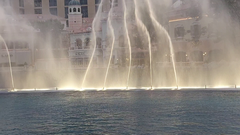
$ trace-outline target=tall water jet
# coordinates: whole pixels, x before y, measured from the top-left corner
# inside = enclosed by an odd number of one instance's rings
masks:
[[[12,90],[16,89],[15,88],[14,82],[12,69],[11,60],[8,48],[6,43],[2,36],[0,34],[0,38],[4,45],[5,46],[8,57],[9,66],[10,70],[10,74],[12,85]]]
[[[152,48],[150,36],[149,32],[144,24],[140,18],[139,13],[139,8],[138,10],[136,3],[137,5],[136,0],[134,0],[135,10],[136,21],[137,23],[143,30],[146,35],[148,42],[149,50],[150,66],[150,86],[151,84],[150,88],[152,89],[153,85],[152,68]]]
[[[160,29],[160,30],[164,32],[164,33],[167,37],[169,42],[169,46],[170,50],[172,63],[173,67],[174,73],[176,84],[177,88],[178,86],[178,80],[176,68],[174,56],[174,51],[172,42],[171,38],[169,34],[163,26],[156,20],[156,16],[153,12],[152,10],[152,6],[149,1],[150,0],[145,0],[147,4],[147,8],[148,8],[150,13],[150,17],[152,20],[155,26]]]
[[[111,63],[113,52],[115,41],[115,37],[114,30],[112,24],[111,18],[113,10],[113,8],[111,8],[109,12],[108,17],[107,23],[110,29],[110,30],[112,37],[112,44],[111,49],[110,56],[108,64],[107,69],[105,76],[104,82],[103,89],[104,90],[106,86],[107,77],[108,77],[109,70]],[[111,4],[112,6],[110,7],[114,7],[113,6],[114,1],[113,0]]]
[[[102,7],[102,5],[103,1],[101,1],[97,12],[92,24],[92,28],[93,40],[93,47],[94,45],[93,50],[88,66],[84,75],[81,87],[81,90],[83,90],[83,87],[86,80],[86,78],[88,74],[90,67],[92,64],[93,58],[95,54],[96,50],[96,32],[95,28],[97,23],[97,18],[99,15],[101,11]]]
[[[126,19],[127,15],[126,2],[127,1],[123,0],[124,14],[124,27],[126,34],[128,44],[129,48],[129,66],[127,78],[127,82],[126,89],[128,89],[129,85],[130,76],[131,72],[132,58],[132,52],[130,39],[128,30],[127,25],[127,17]]]

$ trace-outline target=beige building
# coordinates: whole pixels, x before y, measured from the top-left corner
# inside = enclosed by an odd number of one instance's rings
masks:
[[[4,6],[8,4],[14,9],[17,14],[27,14],[25,15],[32,14],[39,14],[46,15],[50,14],[55,15],[62,18],[68,18],[68,3],[72,0],[0,0],[0,4]],[[83,18],[94,18],[96,11],[101,0],[78,0],[81,4],[81,8],[83,16]]]
[[[199,17],[194,18],[188,17],[188,11],[191,7],[191,5],[180,0],[177,0],[173,5],[169,13],[169,34],[172,40],[173,45],[175,53],[176,62],[202,62],[215,61],[212,59],[224,59],[220,57],[227,48],[225,41],[220,39],[217,34],[220,32],[219,26],[215,22],[214,18],[208,16],[207,13],[210,13],[210,11],[213,11],[210,6],[208,12],[202,13],[206,15],[203,15],[200,20]]]

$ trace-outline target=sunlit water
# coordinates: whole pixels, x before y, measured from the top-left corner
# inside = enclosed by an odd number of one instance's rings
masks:
[[[183,135],[192,134],[240,134],[240,92],[232,91],[224,92],[226,91],[116,91],[88,92],[69,92],[47,93],[12,93],[0,94],[0,134],[9,134],[13,135],[18,134],[135,134],[139,135],[154,134],[179,134]]]

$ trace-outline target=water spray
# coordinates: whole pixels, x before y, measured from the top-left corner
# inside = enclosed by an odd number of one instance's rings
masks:
[[[140,21],[139,12],[139,11],[136,7],[137,7],[136,4],[137,3],[136,0],[134,0],[135,7],[136,5],[135,9],[135,13],[136,19],[137,22],[144,31],[146,34],[148,41],[149,50],[150,64],[150,84],[152,89],[153,82],[153,78],[152,75],[153,77],[152,72],[152,48],[150,36],[149,32],[146,27],[142,21],[141,19]]]
[[[126,0],[123,0],[124,14],[124,26],[126,34],[128,44],[129,48],[129,67],[128,71],[127,82],[126,89],[128,89],[129,85],[130,76],[131,72],[132,60],[132,51],[131,44],[130,40],[129,33],[127,26],[127,13],[126,15],[127,11],[126,4]]]
[[[174,58],[174,51],[172,42],[171,38],[169,34],[163,26],[156,20],[156,16],[153,12],[152,9],[153,9],[150,3],[149,4],[149,0],[145,0],[147,4],[147,6],[149,10],[150,14],[150,17],[157,28],[158,28],[162,31],[163,31],[166,36],[167,36],[169,43],[170,50],[172,63],[175,77],[176,85],[178,85],[178,79],[177,75],[176,66]]]
[[[11,62],[10,54],[6,43],[2,36],[0,34],[0,38],[4,44],[5,47],[7,52],[9,65],[10,70],[10,74],[12,85],[12,91],[16,90],[15,89],[14,81],[13,76],[13,74]]]
[[[112,37],[112,44],[110,56],[108,64],[106,73],[104,81],[103,90],[105,90],[107,79],[109,71],[109,70],[111,63],[113,52],[115,41],[115,37],[114,30],[112,24],[111,18],[113,10],[113,6],[114,2],[113,0],[111,4],[112,6],[112,7],[109,12],[108,17],[107,23],[109,26]]]
[[[81,90],[83,90],[83,87],[86,80],[86,78],[88,74],[90,68],[92,64],[93,59],[96,49],[96,32],[95,28],[97,19],[96,20],[97,15],[98,17],[101,11],[100,9],[102,9],[102,5],[103,1],[101,1],[99,5],[98,12],[97,10],[96,16],[93,21],[92,26],[93,40],[93,46],[94,46],[90,61],[89,60],[89,64],[85,73],[83,79],[81,87]]]

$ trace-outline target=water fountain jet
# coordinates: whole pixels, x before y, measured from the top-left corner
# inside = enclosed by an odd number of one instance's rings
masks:
[[[111,18],[113,10],[113,8],[111,8],[109,12],[108,17],[107,23],[110,29],[110,30],[112,37],[112,44],[111,49],[110,56],[108,64],[107,69],[105,76],[103,88],[103,90],[105,90],[107,79],[109,71],[110,66],[111,64],[113,52],[115,41],[115,37],[114,30],[112,24]],[[112,6],[113,7],[114,2],[113,0],[111,4]]]
[[[82,90],[84,85],[84,84],[86,80],[86,78],[87,76],[93,61],[93,58],[95,54],[96,50],[96,32],[95,28],[97,23],[97,17],[95,17],[92,24],[92,28],[93,40],[94,41],[93,44],[94,48],[93,46],[93,51],[91,57],[86,71],[84,75],[81,87]],[[102,9],[102,5],[103,1],[101,1],[99,5],[98,12],[97,10],[96,16],[99,16],[101,12],[100,8],[101,9]]]
[[[153,12],[152,9],[153,9],[149,1],[150,0],[145,0],[147,4],[147,6],[149,10],[150,14],[150,18],[151,18],[155,26],[165,33],[165,34],[167,37],[169,42],[169,46],[171,55],[172,63],[175,77],[176,85],[178,85],[178,79],[177,75],[176,66],[174,58],[174,51],[172,42],[171,38],[169,34],[163,26],[156,20],[156,16]]]
[[[126,34],[128,44],[129,50],[129,66],[128,71],[127,82],[126,89],[128,89],[129,85],[130,76],[131,72],[132,60],[132,51],[131,44],[130,40],[129,33],[127,26],[127,11],[126,4],[126,0],[123,0],[124,15],[124,27]]]
[[[149,32],[144,24],[140,18],[139,14],[139,10],[136,5],[137,4],[136,0],[134,0],[135,7],[135,11],[136,21],[139,26],[140,24],[140,26],[146,34],[146,35],[148,42],[149,50],[150,68],[150,88],[152,88],[153,84],[152,69],[152,46]]]
[[[6,49],[6,50],[8,57],[9,66],[10,72],[10,76],[12,84],[12,91],[16,90],[15,89],[14,83],[13,74],[12,68],[10,55],[7,44],[6,43],[2,36],[0,34],[0,39],[1,39]]]

